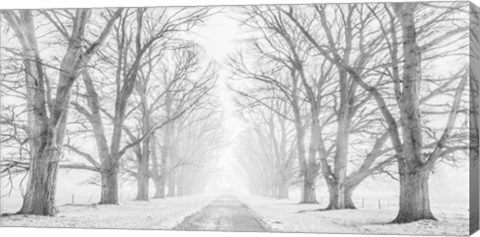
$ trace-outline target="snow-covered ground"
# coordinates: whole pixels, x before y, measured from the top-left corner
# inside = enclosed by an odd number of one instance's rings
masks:
[[[423,221],[407,224],[388,224],[394,219],[398,209],[394,198],[390,199],[383,197],[368,198],[368,197],[355,199],[359,210],[319,211],[319,209],[325,206],[328,198],[319,196],[320,204],[298,204],[298,197],[285,200],[245,195],[235,195],[238,199],[250,207],[251,212],[271,231],[278,232],[296,232],[378,234],[440,235],[468,235],[468,205],[436,201],[432,202],[432,211],[439,221]],[[0,218],[0,226],[61,227],[143,229],[172,229],[182,222],[186,217],[196,212],[216,198],[220,194],[205,194],[178,198],[154,199],[148,202],[126,201],[117,206],[89,205],[60,205],[58,217],[27,216],[15,215]],[[17,211],[19,203],[7,198],[2,198],[2,208],[4,213]],[[377,204],[381,199],[381,207]]]
[[[65,205],[59,206],[59,214],[55,217],[31,216],[15,215],[0,218],[0,226],[37,227],[66,227],[89,228],[105,228],[128,229],[172,229],[180,223],[186,217],[198,211],[204,206],[213,200],[218,195],[195,195],[186,197],[161,199],[153,199],[148,202],[131,201],[122,203],[118,206],[114,205]],[[5,207],[6,210],[10,209]]]
[[[240,200],[249,206],[257,217],[270,227],[271,231],[280,232],[301,232],[334,233],[395,234],[424,235],[468,235],[468,208],[460,206],[447,208],[441,205],[439,206],[432,205],[432,210],[439,221],[419,221],[414,223],[404,224],[389,224],[388,222],[394,219],[397,213],[397,208],[393,205],[388,205],[382,206],[382,209],[374,205],[367,205],[363,208],[356,210],[318,211],[323,206],[316,204],[298,204],[298,200],[289,199],[283,200],[252,196],[237,196]],[[370,203],[374,203],[369,199]]]

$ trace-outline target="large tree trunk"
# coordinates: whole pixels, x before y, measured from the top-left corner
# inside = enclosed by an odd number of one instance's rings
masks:
[[[325,210],[329,210],[350,209],[356,209],[356,207],[353,201],[352,197],[353,191],[355,187],[348,187],[344,185],[344,188],[340,189],[337,187],[339,186],[334,183],[329,182],[327,183],[329,194],[329,203]]]
[[[318,119],[316,115],[318,110],[312,108],[312,116],[313,116],[311,124],[311,137],[309,147],[308,160],[304,179],[303,188],[302,199],[300,203],[306,203],[304,204],[314,203],[318,203],[316,196],[316,179],[318,175],[318,171],[319,167],[316,160],[317,153],[320,153],[319,147],[321,142],[320,138],[319,127],[319,123]],[[311,105],[314,107],[316,105]]]
[[[330,198],[330,202],[327,209],[346,209],[345,196],[346,190],[347,167],[348,143],[348,138],[349,138],[347,129],[348,125],[348,114],[343,114],[339,117],[336,142],[336,151],[334,165],[334,181],[327,181],[329,188]]]
[[[115,165],[110,163],[111,162],[107,162],[102,166],[101,177],[101,199],[99,204],[105,204],[118,205],[118,167],[115,167]]]
[[[348,189],[350,188],[346,188],[345,191],[344,197],[345,209],[356,209],[356,207],[353,201],[352,197],[354,188]]]
[[[149,158],[146,154],[142,154],[143,158],[139,160],[137,176],[137,193],[136,200],[141,201],[148,201],[149,199]]]
[[[119,163],[122,156],[120,146],[122,139],[122,134],[125,118],[126,111],[127,101],[132,92],[132,88],[126,88],[129,86],[125,86],[122,90],[117,96],[115,104],[115,114],[113,124],[113,130],[110,149],[111,153],[108,160],[104,160],[102,163],[102,181],[101,200],[100,204],[118,204],[118,175]]]
[[[313,204],[318,203],[316,196],[315,181],[315,177],[311,176],[312,175],[307,175],[305,178],[303,185],[301,202],[300,203],[304,204],[315,203]]]
[[[56,140],[49,135],[46,139],[42,139],[43,146],[40,147],[37,153],[38,157],[33,157],[29,174],[29,180],[26,194],[23,201],[23,204],[18,214],[28,214],[52,216],[56,215],[57,212],[55,206],[56,182],[58,170],[58,164],[60,153],[57,144],[54,143]],[[53,131],[49,131],[50,135]]]
[[[430,209],[428,182],[429,177],[428,172],[412,172],[414,173],[400,174],[400,195],[399,212],[393,223],[406,223],[424,219],[435,219]]]
[[[112,136],[111,147],[111,155],[108,160],[104,160],[102,163],[102,180],[101,199],[100,204],[118,204],[118,176],[119,162],[121,157],[120,150],[120,144],[122,139],[122,135],[123,125],[125,117],[126,99],[121,94],[117,98],[115,113],[114,128]]]
[[[307,165],[304,178],[302,198],[300,203],[318,203],[316,196],[316,179],[318,175],[319,166],[316,160],[317,154],[319,151],[318,147],[320,146],[319,143],[321,143],[320,139],[318,118],[314,117],[316,118],[312,118],[311,131],[311,136],[309,148],[308,162]],[[312,110],[313,117],[317,113]]]
[[[118,183],[117,172],[104,172],[106,173],[101,173],[101,180],[102,178],[101,186],[102,184],[101,191],[101,199],[99,204],[105,204],[118,205]]]

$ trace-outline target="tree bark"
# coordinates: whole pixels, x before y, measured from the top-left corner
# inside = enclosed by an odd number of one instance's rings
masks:
[[[344,188],[343,189],[339,189],[337,184],[332,183],[327,183],[329,194],[329,203],[327,207],[324,209],[329,210],[350,209],[356,209],[356,207],[353,201],[352,196],[355,187],[350,187],[344,186]],[[343,192],[341,194],[341,196],[339,192]]]
[[[321,141],[320,142],[319,122],[315,114],[317,110],[312,110],[313,115],[311,126],[311,137],[310,141],[307,166],[305,170],[303,188],[302,198],[300,203],[318,203],[316,196],[316,179],[318,175],[319,167],[319,163],[318,165],[316,159],[317,153],[321,153],[318,148]]]
[[[336,143],[336,151],[334,165],[334,169],[333,174],[327,175],[325,180],[329,186],[330,199],[329,197],[330,202],[327,209],[348,209],[346,201],[350,198],[346,196],[347,192],[346,185],[347,178],[348,146],[348,127],[349,121],[348,114],[344,114],[339,116],[338,123]],[[346,110],[345,113],[349,113]],[[332,177],[334,177],[332,181]]]
[[[101,177],[101,199],[99,204],[103,204],[118,205],[118,169],[115,165],[109,164],[108,165],[104,165],[104,168],[102,168]]]
[[[346,187],[344,196],[345,200],[344,199],[345,207],[343,208],[348,209],[356,209],[356,207],[353,201],[352,196],[354,188],[347,188]]]
[[[419,220],[426,219],[435,219],[430,209],[430,205],[428,188],[428,184],[429,172],[414,172],[416,173],[400,174],[400,195],[399,212],[397,216],[393,221],[393,223],[407,223]]]
[[[139,201],[148,201],[149,199],[149,158],[147,154],[142,154],[142,158],[140,159],[138,163],[137,182],[137,193],[136,200]]]
[[[302,188],[303,193],[302,194],[302,198],[300,203],[305,204],[314,204],[318,203],[316,196],[315,182],[315,178],[313,176],[309,175],[308,174],[305,178],[303,185],[303,190]]]
[[[336,149],[334,165],[334,172],[333,174],[335,178],[335,182],[329,182],[332,186],[334,196],[330,198],[329,209],[346,209],[345,197],[346,189],[345,184],[347,176],[348,148],[349,144],[348,143],[349,137],[348,133],[349,123],[350,106],[347,101],[341,101],[342,104],[340,109],[340,113],[338,119],[338,123],[336,140],[335,145]]]
[[[42,144],[37,151],[36,156],[32,157],[34,162],[31,162],[28,187],[19,214],[27,214],[40,215],[53,216],[57,214],[55,206],[56,180],[58,171],[58,162],[60,154],[56,143],[52,143],[56,140],[52,138],[52,131],[50,131],[49,135],[46,139],[42,139]]]

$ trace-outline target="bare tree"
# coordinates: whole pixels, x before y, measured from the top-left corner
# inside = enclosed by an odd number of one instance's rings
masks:
[[[247,179],[250,190],[253,194],[273,197],[283,199],[288,198],[289,194],[289,189],[294,180],[295,170],[294,163],[297,155],[296,150],[295,130],[292,122],[284,118],[275,112],[260,105],[256,101],[240,102],[240,98],[237,102],[241,109],[241,115],[248,128],[240,137],[237,143],[237,148],[236,152],[239,164],[243,167],[242,171]],[[283,114],[289,114],[290,105],[282,100],[272,100],[264,102],[276,111]]]
[[[165,121],[169,121],[161,130],[161,135],[157,134],[157,142],[160,143],[160,162],[156,159],[152,161],[151,176],[156,186],[155,198],[165,198],[166,192],[167,176],[174,184],[175,178],[174,173],[177,161],[176,160],[174,141],[177,135],[175,121],[186,116],[204,103],[216,82],[216,74],[214,65],[210,63],[205,64],[201,62],[203,58],[200,47],[194,44],[187,44],[169,51],[161,64],[159,69],[161,76],[161,84],[164,89],[163,96],[161,99],[161,107],[158,109]],[[174,193],[174,188],[170,187],[168,191]]]
[[[374,98],[388,126],[388,131],[399,167],[400,183],[401,188],[399,217],[394,222],[408,222],[423,219],[433,219],[429,206],[428,189],[428,177],[436,162],[447,153],[454,152],[463,147],[451,148],[446,148],[445,145],[452,132],[458,113],[463,89],[466,83],[464,75],[457,87],[443,134],[430,148],[428,155],[424,155],[425,147],[422,141],[422,129],[419,106],[420,100],[421,64],[422,60],[420,55],[434,46],[453,39],[466,30],[462,26],[452,29],[444,34],[432,36],[428,32],[436,22],[461,8],[456,5],[444,8],[439,14],[429,19],[422,26],[416,26],[414,18],[418,4],[393,4],[394,14],[389,8],[385,9],[392,22],[390,30],[382,29],[384,36],[386,31],[395,34],[396,30],[395,20],[399,21],[402,34],[401,40],[403,44],[403,68],[401,72],[397,52],[398,43],[388,44],[392,67],[389,75],[393,81],[393,88],[400,118],[397,120],[393,111],[378,88],[369,84],[365,81],[366,77],[359,69],[342,61],[339,54],[324,47],[322,43],[317,41],[306,26],[290,11],[284,11],[289,17],[301,30],[305,37],[319,53],[336,65],[345,69],[354,80]],[[420,33],[429,37],[427,43],[419,45],[415,36]],[[367,45],[371,45],[382,38],[375,35]],[[399,40],[394,35],[393,40]],[[397,121],[400,120],[400,127]]]
[[[37,42],[35,27],[34,13],[30,10],[10,11],[3,11],[2,13],[9,25],[14,31],[22,47],[22,55],[24,60],[27,95],[27,105],[29,113],[29,144],[31,156],[28,185],[23,205],[19,213],[23,214],[56,215],[55,205],[56,181],[59,160],[61,153],[66,126],[71,87],[77,78],[81,70],[89,61],[92,56],[96,53],[107,37],[114,23],[119,17],[122,10],[118,10],[113,13],[98,37],[91,43],[85,45],[86,29],[88,21],[91,15],[91,10],[80,9],[75,11],[72,19],[72,26],[69,33],[63,28],[61,32],[68,40],[67,50],[60,67],[60,72],[55,99],[51,101],[46,93],[47,89],[44,67]]]

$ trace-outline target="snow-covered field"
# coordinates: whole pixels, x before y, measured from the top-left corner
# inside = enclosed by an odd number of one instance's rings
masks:
[[[397,209],[392,205],[383,206],[381,210],[377,207],[365,205],[365,208],[360,208],[357,210],[317,211],[323,206],[316,204],[298,204],[298,200],[289,199],[283,200],[252,196],[238,196],[239,199],[250,207],[256,216],[262,219],[262,221],[270,227],[271,231],[280,232],[305,232],[328,233],[348,233],[381,234],[437,235],[468,235],[468,209],[459,206],[450,208],[432,205],[432,210],[439,221],[423,221],[407,224],[389,224],[388,222],[394,219],[397,213]]]
[[[235,195],[238,199],[250,207],[252,212],[270,231],[279,232],[351,233],[382,234],[449,235],[468,235],[468,207],[462,204],[455,205],[438,201],[432,203],[432,210],[439,221],[423,221],[407,224],[389,224],[395,217],[397,210],[394,200],[383,197],[381,206],[378,205],[378,199],[361,198],[355,200],[359,210],[320,211],[318,210],[326,205],[326,197],[319,197],[319,200],[324,200],[319,204],[298,204],[298,198],[283,200],[245,195]],[[220,194],[205,194],[178,198],[154,199],[148,202],[124,201],[119,206],[87,205],[59,205],[59,215],[55,217],[29,216],[15,215],[0,218],[0,225],[5,226],[101,228],[140,229],[172,229],[182,222],[186,217],[196,212],[216,198]],[[4,198],[2,205],[3,211],[13,212],[18,210],[18,203]]]
[[[184,218],[196,212],[218,196],[216,195],[196,195],[187,197],[160,199],[153,199],[148,202],[143,202],[131,201],[122,203],[118,206],[114,205],[65,205],[59,206],[59,214],[55,217],[31,216],[15,215],[0,218],[0,226],[35,227],[65,227],[88,228],[105,228],[128,229],[171,229],[178,225]]]

